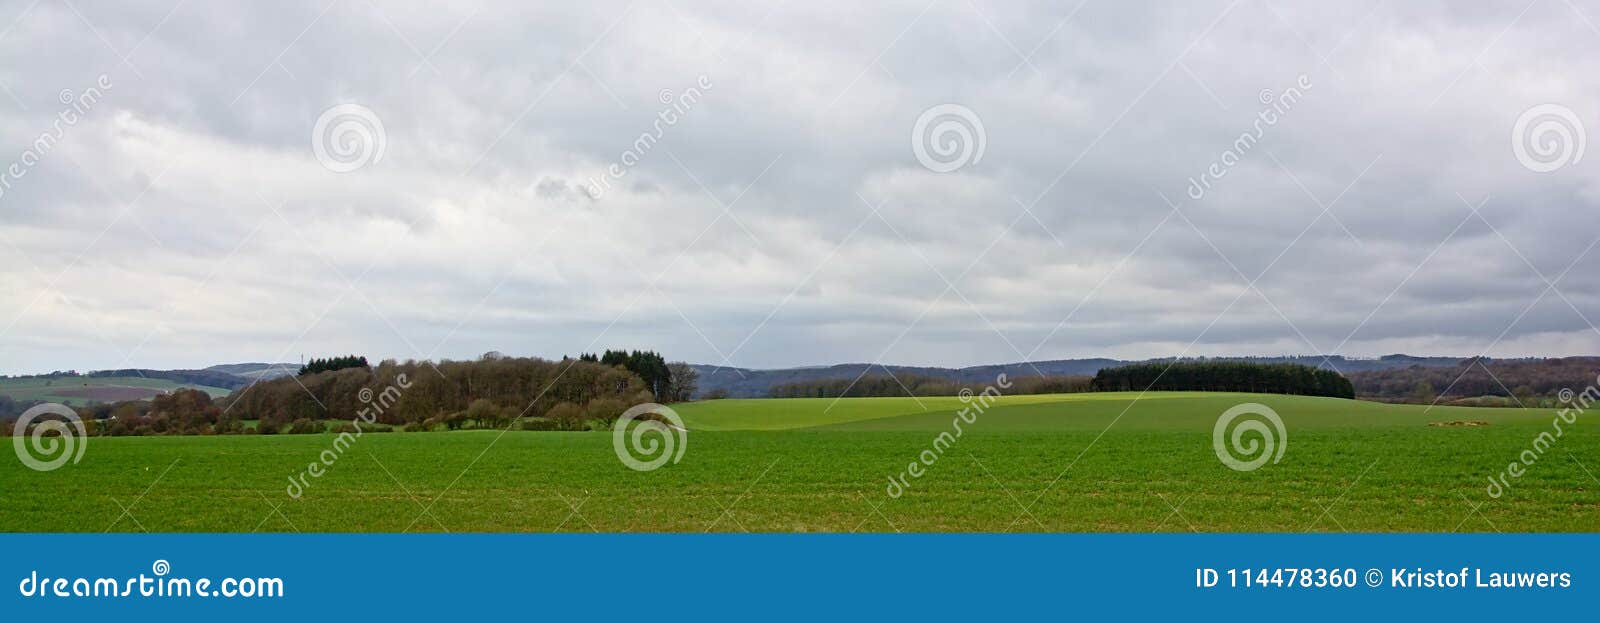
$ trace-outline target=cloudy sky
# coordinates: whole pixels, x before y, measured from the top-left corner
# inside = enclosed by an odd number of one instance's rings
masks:
[[[1067,357],[1285,353],[1559,355],[1600,353],[1598,155],[1584,155],[1588,130],[1600,130],[1600,5],[1553,0],[1496,3],[1084,2],[689,2],[408,3],[358,0],[252,3],[6,0],[0,16],[0,372],[204,365],[356,352],[376,358],[469,358],[489,350],[550,357],[610,347],[645,347],[694,362],[770,368],[852,361],[953,365]]]

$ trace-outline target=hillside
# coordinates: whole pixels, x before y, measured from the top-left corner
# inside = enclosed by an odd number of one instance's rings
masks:
[[[117,376],[96,374],[77,376],[52,376],[0,378],[0,417],[8,416],[32,403],[43,402],[56,402],[79,408],[98,402],[104,403],[134,400],[146,400],[179,388],[199,389],[217,397],[229,395],[233,388],[221,387],[139,375]]]
[[[1035,376],[1092,376],[1103,368],[1137,363],[1174,361],[1170,358],[1142,360],[1123,360],[1104,358],[1088,358],[985,365],[957,368],[928,367],[873,364],[841,364],[829,366],[761,370],[703,365],[692,366],[699,372],[699,396],[720,390],[735,398],[765,398],[772,387],[786,383],[840,379],[854,379],[865,374],[906,376],[911,375],[937,378],[965,384],[989,384],[1002,372],[1012,378]],[[1414,366],[1448,368],[1458,366],[1462,357],[1421,357],[1397,354],[1373,359],[1311,356],[1263,357],[1228,357],[1208,358],[1214,361],[1247,361],[1259,363],[1292,363],[1335,370],[1342,374],[1408,368]]]
[[[243,363],[212,366],[204,369],[158,370],[152,369],[128,369],[100,370],[87,372],[65,371],[36,375],[0,377],[0,417],[11,417],[39,402],[56,402],[80,408],[89,404],[151,399],[157,395],[181,388],[201,389],[214,397],[222,397],[258,381],[296,374],[299,365],[290,364]]]
[[[265,380],[293,375],[298,372],[300,365],[287,363],[241,363],[210,366],[205,370],[225,373],[246,378],[248,381]]]

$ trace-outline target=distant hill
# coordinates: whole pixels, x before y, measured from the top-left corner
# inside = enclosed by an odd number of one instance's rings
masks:
[[[1354,372],[1348,375],[1361,396],[1389,401],[1478,405],[1555,406],[1563,392],[1570,394],[1594,383],[1596,371],[1600,369],[1600,357],[1566,357],[1543,359],[1505,359],[1467,358],[1447,367],[1419,366]]]
[[[119,370],[96,370],[82,373],[69,370],[42,375],[0,376],[0,418],[9,418],[41,402],[59,402],[70,407],[82,407],[99,402],[121,402],[125,400],[148,400],[179,388],[201,389],[214,397],[227,396],[258,381],[293,375],[299,372],[299,364],[225,364],[199,370],[150,370],[146,368],[123,368]]]
[[[148,400],[157,395],[185,387],[203,390],[215,397],[222,397],[258,381],[296,374],[299,368],[297,364],[240,363],[213,366],[203,369],[164,370],[146,369],[99,370],[82,373],[75,371],[59,371],[46,374],[0,377],[0,417],[10,416],[38,402],[58,402],[76,407],[98,402],[114,402],[132,400]]]
[[[729,397],[742,398],[766,397],[773,386],[786,383],[840,379],[854,379],[865,374],[916,375],[943,379],[961,383],[990,384],[1003,372],[1011,378],[1030,376],[1092,376],[1103,368],[1143,362],[1166,362],[1175,359],[1123,360],[1104,358],[1087,358],[984,365],[959,368],[925,367],[858,363],[826,366],[777,369],[755,369],[697,365],[692,366],[700,373],[699,396],[718,390],[726,391]],[[1398,354],[1375,358],[1358,358],[1309,356],[1189,358],[1185,360],[1248,361],[1263,363],[1293,363],[1334,370],[1347,375],[1360,372],[1412,367],[1455,367],[1462,361],[1462,357],[1422,357]]]
[[[215,387],[231,390],[246,386],[252,380],[241,376],[211,369],[199,370],[118,369],[119,370],[102,370],[89,372],[81,376],[90,378],[131,377],[166,380],[176,384]]]
[[[227,396],[233,388],[149,375],[129,374],[124,376],[113,373],[134,371],[107,371],[85,375],[60,374],[23,377],[0,378],[0,418],[14,416],[39,402],[53,402],[75,407],[80,407],[99,402],[105,403],[135,400],[148,400],[158,395],[182,388],[200,389],[216,397]],[[149,370],[150,374],[164,371]]]
[[[206,370],[222,372],[246,378],[253,382],[258,379],[267,380],[297,374],[300,368],[300,364],[280,363],[239,363],[210,366]]]

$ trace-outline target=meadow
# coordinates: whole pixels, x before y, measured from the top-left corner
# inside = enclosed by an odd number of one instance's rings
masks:
[[[1553,424],[1555,410],[1408,406],[1325,398],[1237,394],[1154,392],[1002,397],[932,456],[921,477],[903,476],[966,405],[957,398],[888,398],[721,400],[674,405],[690,432],[682,461],[648,472],[631,471],[616,458],[610,432],[479,431],[366,434],[338,452],[324,476],[308,478],[298,499],[286,493],[290,481],[334,446],[334,435],[93,437],[81,463],[38,473],[13,460],[0,467],[0,531],[287,531],[320,532],[419,531],[785,532],[1004,531],[1245,531],[1594,532],[1600,524],[1600,428],[1584,413],[1495,499],[1486,486]],[[1224,466],[1213,449],[1212,429],[1220,413],[1244,401],[1267,404],[1283,418],[1288,442],[1281,460],[1244,473]],[[891,497],[891,477],[907,483]]]

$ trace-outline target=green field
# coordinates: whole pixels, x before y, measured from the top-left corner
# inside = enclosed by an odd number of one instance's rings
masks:
[[[93,402],[115,402],[123,400],[144,399],[158,392],[169,392],[175,389],[186,387],[205,391],[214,397],[228,396],[230,389],[180,383],[168,380],[133,376],[129,377],[35,377],[0,379],[0,395],[6,395],[19,402],[30,401],[56,402],[75,407],[85,406]]]
[[[1404,406],[1332,399],[1234,394],[1152,393],[1140,399],[1121,393],[1005,397],[981,415],[896,499],[886,493],[887,485],[947,431],[961,402],[954,398],[728,400],[676,405],[691,432],[682,461],[649,473],[631,471],[618,462],[609,433],[486,431],[369,434],[360,438],[295,500],[284,492],[290,479],[333,445],[333,435],[93,438],[81,463],[37,473],[12,460],[0,469],[0,531],[780,531],[1600,531],[1600,427],[1583,413],[1498,500],[1486,495],[1486,484],[1552,427],[1555,411]],[[1243,473],[1222,465],[1212,446],[1212,427],[1223,410],[1247,401],[1266,403],[1283,417],[1289,441],[1281,462]],[[1450,421],[1482,421],[1487,426],[1428,426]]]

